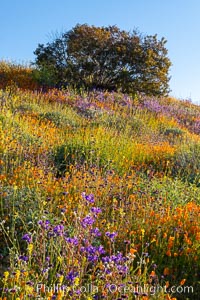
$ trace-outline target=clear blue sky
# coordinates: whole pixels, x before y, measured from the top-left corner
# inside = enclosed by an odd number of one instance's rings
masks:
[[[48,42],[53,33],[69,30],[77,24],[85,23],[98,26],[116,25],[121,29],[130,30],[137,28],[141,33],[152,35],[157,33],[159,38],[164,37],[167,39],[168,56],[171,60],[173,65],[170,71],[171,79],[170,83],[171,95],[180,98],[191,98],[192,101],[200,103],[200,0],[91,0],[1,0],[0,7],[0,59],[7,59],[21,63],[35,60],[33,53],[39,43],[44,43]]]

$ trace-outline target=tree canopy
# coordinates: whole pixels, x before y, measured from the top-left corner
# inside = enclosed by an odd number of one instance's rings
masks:
[[[48,84],[60,86],[65,85],[71,85],[74,87],[83,87],[87,89],[120,90],[127,93],[141,92],[150,95],[166,95],[169,91],[169,78],[168,74],[171,63],[167,55],[168,52],[165,46],[166,40],[163,38],[159,40],[156,35],[150,36],[144,36],[137,31],[129,32],[120,29],[116,26],[101,27],[91,26],[86,24],[80,25],[78,24],[69,31],[62,34],[53,41],[44,45],[40,43],[34,53],[36,57],[35,63],[39,71],[39,78]]]

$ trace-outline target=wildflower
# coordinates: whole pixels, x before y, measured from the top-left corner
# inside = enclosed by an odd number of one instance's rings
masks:
[[[145,230],[143,229],[141,229],[142,238],[143,237],[144,237]]]
[[[102,212],[102,210],[100,208],[96,207],[92,207],[90,211],[94,214],[98,214]]]
[[[74,280],[74,284],[77,285],[79,285],[80,279],[81,278],[76,277]]]
[[[58,236],[62,236],[64,232],[64,226],[62,225],[58,225],[53,228],[53,232]]]
[[[30,256],[31,254],[33,249],[33,245],[34,244],[30,243],[27,248],[29,253]]]
[[[186,279],[182,279],[180,283],[180,285],[184,285],[186,281]]]
[[[125,274],[128,272],[128,267],[124,265],[117,265],[117,269],[118,269],[120,275]]]
[[[7,272],[6,270],[4,273],[4,281],[7,281],[9,274],[8,270]]]
[[[166,281],[165,285],[167,289],[169,286],[169,281]]]
[[[117,235],[117,233],[115,232],[110,233],[112,232],[106,232],[105,235],[111,239],[112,242]]]
[[[16,270],[15,276],[15,280],[18,281],[21,273],[20,270]]]
[[[95,246],[90,245],[87,247],[83,247],[81,248],[81,252],[85,252],[87,255],[87,257],[88,261],[92,262],[97,261],[100,255],[105,254],[105,251],[103,246],[101,244],[99,247],[95,247]]]
[[[166,253],[167,256],[171,256],[171,251],[169,249]]]
[[[64,277],[63,275],[60,275],[58,280],[60,284],[62,284]]]
[[[21,255],[20,254],[19,259],[24,261],[27,262],[29,258],[28,257],[28,256]]]
[[[49,291],[51,292],[47,292],[47,298],[48,296],[47,300],[51,300],[53,296],[53,291]]]
[[[163,273],[165,276],[170,274],[170,272],[169,268],[166,267],[163,272]]]
[[[76,246],[77,246],[79,242],[78,240],[79,239],[75,237],[71,238],[70,237],[65,239],[68,243],[75,245]]]
[[[130,254],[132,254],[133,255],[136,251],[137,253],[137,250],[133,248],[130,249]]]
[[[24,240],[28,243],[32,242],[31,241],[31,237],[30,234],[26,233],[28,234],[24,234],[24,237],[23,235],[22,240]]]
[[[89,215],[88,215],[84,218],[83,219],[81,223],[83,228],[87,228],[85,227],[90,226],[95,222],[94,218]]]
[[[38,226],[39,225],[46,230],[48,230],[50,226],[50,221],[49,220],[45,220],[45,222],[41,220],[39,220],[38,222]]]
[[[78,278],[78,272],[71,271],[67,274],[66,279],[69,280],[72,284],[77,276]]]
[[[151,241],[151,243],[157,242],[156,241],[156,239],[154,237]]]
[[[153,277],[156,275],[155,271],[151,271],[150,276]]]
[[[63,257],[59,256],[58,255],[57,260],[60,264],[62,262],[62,258]]]
[[[92,194],[86,195],[86,194],[84,191],[82,194],[83,199],[89,202],[90,203],[94,203],[95,199],[94,201],[94,195]]]
[[[34,290],[34,287],[31,286],[26,284],[25,289],[26,293],[28,294],[32,294]]]
[[[64,296],[64,290],[61,290],[59,289],[57,298],[58,300],[63,298]]]
[[[95,234],[93,235],[97,237],[101,236],[101,232],[100,232],[99,228],[96,227],[96,228],[91,229],[91,234]]]
[[[155,270],[157,267],[157,265],[155,263],[150,266]]]

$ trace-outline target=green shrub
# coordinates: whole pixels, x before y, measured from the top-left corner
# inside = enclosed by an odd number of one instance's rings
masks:
[[[197,184],[195,185],[200,186],[200,144],[194,143],[193,144],[185,145],[177,152],[174,158],[171,172],[173,177],[178,177],[187,182]]]
[[[56,150],[54,157],[54,163],[56,168],[57,176],[59,177],[64,175],[66,171],[70,171],[70,166],[72,166],[76,165],[77,167],[81,166],[85,166],[87,164],[88,167],[97,166],[101,168],[106,168],[108,162],[104,154],[102,153],[98,153],[98,150],[93,147],[92,143],[88,144],[84,143],[85,142],[76,141],[76,143],[70,142],[66,144],[59,146]]]
[[[58,111],[53,111],[51,112],[41,113],[39,116],[41,120],[48,120],[54,124],[55,126],[60,127],[70,126],[71,127],[77,127],[78,125],[78,124],[73,115],[69,116],[65,114],[62,114]]]

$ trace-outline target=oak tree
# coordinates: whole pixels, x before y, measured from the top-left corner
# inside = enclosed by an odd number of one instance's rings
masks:
[[[49,79],[53,84],[58,86],[65,85],[71,85],[74,87],[83,87],[87,89],[119,90],[123,92],[130,93],[141,92],[150,95],[166,95],[169,91],[169,78],[168,74],[171,63],[167,55],[168,52],[165,46],[166,40],[163,38],[159,40],[156,35],[150,36],[145,36],[136,31],[128,32],[120,29],[116,26],[100,27],[84,25],[77,25],[69,31],[62,34],[52,42],[45,45],[39,44],[34,53],[36,57],[35,63],[40,73],[43,74],[43,79]]]

